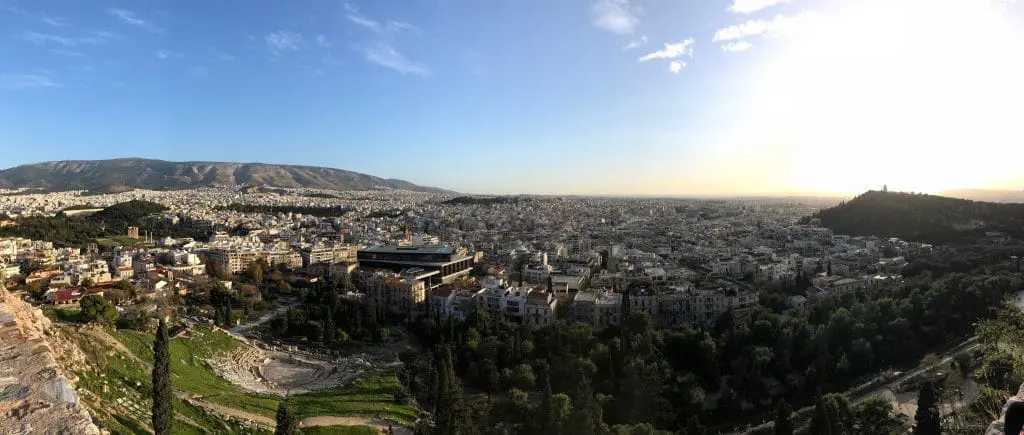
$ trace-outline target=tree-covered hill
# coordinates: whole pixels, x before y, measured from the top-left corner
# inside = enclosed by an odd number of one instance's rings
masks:
[[[804,219],[804,224],[814,218],[820,219],[822,226],[832,229],[837,233],[858,236],[870,235],[936,243],[953,242],[983,235],[987,232],[995,231],[1019,238],[1024,237],[1024,204],[1005,204],[973,201],[932,195],[896,192],[869,191],[834,207],[822,210]]]
[[[93,242],[99,238],[125,236],[129,226],[140,227],[140,234],[151,233],[157,237],[169,236],[176,237],[195,237],[202,236],[182,225],[173,225],[165,219],[146,219],[147,217],[167,210],[163,205],[147,201],[134,200],[114,205],[88,216],[66,216],[62,213],[52,217],[35,216],[16,219],[16,225],[0,228],[0,236],[15,236],[38,240],[50,241],[59,246],[79,246]]]

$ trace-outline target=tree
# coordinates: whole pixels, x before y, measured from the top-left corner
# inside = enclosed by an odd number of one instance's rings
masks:
[[[875,434],[901,434],[906,432],[906,427],[903,417],[896,414],[890,402],[882,396],[875,396],[857,405],[854,411],[855,426],[858,433]]]
[[[264,271],[260,261],[254,259],[248,266],[244,272],[243,277],[244,279],[253,284],[259,285],[263,283],[263,277]]]
[[[774,425],[774,431],[775,435],[793,435],[794,431],[794,426],[791,419],[792,415],[792,410],[784,399],[778,401],[776,417]]]
[[[114,283],[114,287],[125,292],[131,299],[136,299],[138,290],[136,286],[128,280],[123,279]]]
[[[704,435],[707,433],[706,430],[696,415],[693,415],[688,419],[685,434],[688,435]]]
[[[79,283],[79,286],[83,288],[90,288],[94,286],[95,282],[90,278],[86,277],[86,278],[81,279]]]
[[[275,435],[294,435],[298,434],[297,426],[297,422],[289,410],[287,397],[279,403],[276,419]]]
[[[809,426],[808,434],[813,435],[840,435],[831,433],[832,422],[830,422],[824,399],[822,396],[816,402]]]
[[[156,435],[170,434],[173,416],[171,392],[172,386],[170,375],[170,363],[169,340],[164,319],[161,318],[157,329],[153,347],[152,386],[153,390],[152,423]]]
[[[112,325],[117,320],[118,314],[116,307],[101,295],[97,294],[93,294],[85,297],[80,301],[81,319],[87,323],[99,323],[105,325]]]
[[[515,367],[513,374],[513,378],[512,382],[515,387],[524,391],[532,391],[535,385],[535,377],[531,366],[527,364],[521,364]]]
[[[435,414],[435,435],[459,435],[463,423],[461,419],[464,413],[462,406],[461,393],[458,379],[455,374],[450,348],[444,345],[439,355],[437,372],[438,376],[437,396],[435,400],[436,409]]]
[[[915,417],[914,435],[941,435],[941,426],[939,410],[938,395],[932,382],[926,381],[919,392],[918,399],[918,408]]]

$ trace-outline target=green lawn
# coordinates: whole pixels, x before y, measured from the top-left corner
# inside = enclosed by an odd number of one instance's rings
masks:
[[[42,309],[44,315],[54,322],[67,322],[76,323],[80,322],[80,309],[77,307],[63,307],[51,305],[45,305]]]
[[[361,383],[300,394],[290,397],[289,402],[299,418],[329,415],[338,416],[357,415],[371,417],[389,418],[411,425],[416,419],[416,411],[411,407],[394,402],[394,393],[400,385],[398,380],[393,374],[377,374],[369,377]]]
[[[300,429],[300,432],[304,435],[378,435],[379,431],[373,427],[363,425],[347,426],[333,425],[335,426],[320,426]]]

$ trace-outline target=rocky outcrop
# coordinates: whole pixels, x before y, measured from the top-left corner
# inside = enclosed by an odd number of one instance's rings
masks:
[[[57,359],[61,357],[50,342],[52,331],[50,321],[38,310],[9,293],[0,282],[0,434],[100,434],[99,430],[92,420],[88,411],[80,402],[71,380],[58,365]]]
[[[990,424],[984,435],[989,435],[1018,434],[1024,420],[1024,385],[1021,386],[1016,395],[1009,398],[1003,407],[1000,418],[996,421]]]

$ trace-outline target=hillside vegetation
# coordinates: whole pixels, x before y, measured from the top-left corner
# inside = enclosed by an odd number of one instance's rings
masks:
[[[973,201],[932,195],[894,192],[869,191],[834,207],[822,210],[804,219],[805,224],[813,218],[820,219],[822,227],[833,229],[836,233],[858,236],[896,237],[907,240],[940,243],[960,241],[983,235],[987,232],[1001,232],[1016,238],[1024,237],[1024,204],[1005,204]]]
[[[60,214],[52,217],[34,216],[17,219],[16,225],[0,228],[0,236],[12,236],[51,241],[58,246],[78,246],[94,242],[99,238],[125,236],[129,226],[136,226],[140,228],[140,234],[151,233],[158,237],[196,237],[200,236],[183,225],[173,225],[166,220],[154,219],[144,219],[148,216],[168,210],[165,206],[152,202],[140,200],[135,200],[114,205],[88,216],[67,216]]]

